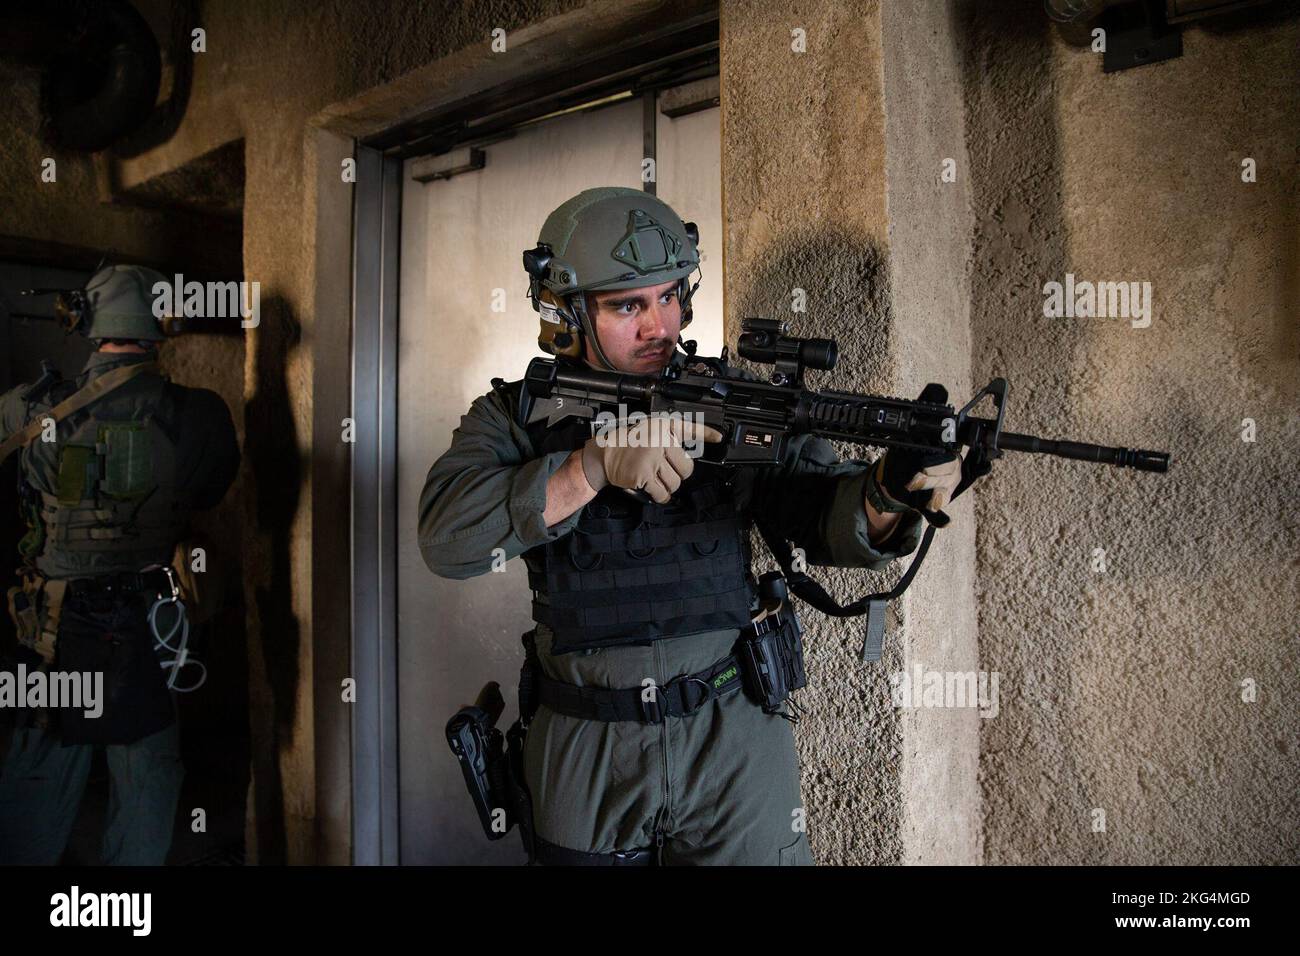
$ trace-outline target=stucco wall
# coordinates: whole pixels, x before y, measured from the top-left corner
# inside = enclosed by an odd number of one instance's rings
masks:
[[[213,220],[131,205],[102,203],[94,157],[50,147],[40,136],[40,74],[35,68],[0,60],[0,86],[7,92],[1,108],[5,119],[6,136],[0,137],[0,187],[3,204],[0,214],[0,237],[110,251],[163,267],[176,263],[201,261],[213,244]],[[42,180],[45,159],[54,159],[54,183]],[[238,238],[238,221],[222,229],[222,238]]]
[[[744,315],[786,318],[796,334],[834,337],[841,347],[836,371],[810,374],[808,385],[887,394],[917,393],[929,379],[948,383],[957,395],[969,386],[963,263],[968,235],[965,186],[939,187],[937,157],[963,153],[955,52],[944,12],[919,11],[918,19],[877,3],[728,3],[723,4],[722,84],[727,338],[734,342]],[[936,547],[919,584],[891,614],[883,662],[867,665],[858,662],[864,619],[832,619],[805,607],[809,687],[800,700],[807,712],[797,732],[811,845],[819,863],[976,862],[977,852],[976,731],[973,712],[898,711],[890,700],[890,675],[921,661],[928,668],[971,668],[974,659],[973,536],[969,503],[954,507],[956,526]],[[892,583],[896,576],[817,567],[813,574],[844,602]],[[807,293],[806,313],[792,313],[794,289]],[[871,457],[865,450],[842,446],[842,457]],[[938,350],[923,347],[930,338],[943,339]],[[912,111],[937,105],[933,116]],[[806,53],[791,48],[803,39]]]
[[[969,287],[966,271],[971,242],[969,163],[966,158],[961,89],[961,28],[948,4],[890,2],[882,10],[886,128],[886,179],[896,375],[892,384],[902,396],[916,397],[927,382],[943,383],[956,407],[971,396]],[[978,698],[967,706],[909,707],[904,710],[904,863],[971,864],[980,860],[981,809],[977,784],[980,710]],[[913,680],[917,672],[970,675],[978,682],[982,662],[977,656],[974,578],[975,530],[973,501],[968,493],[945,509],[953,523],[938,533],[921,571],[905,596],[906,671]]]
[[[979,4],[970,26],[964,76],[976,233],[971,267],[973,367],[976,381],[1003,374],[1013,383],[1009,424],[1014,430],[1172,451],[1173,467],[1164,477],[1063,462],[1007,459],[977,494],[980,660],[1003,673],[1002,714],[984,725],[981,744],[986,863],[1293,863],[1300,848],[1296,682],[1297,507],[1297,220],[1296,144],[1300,139],[1300,19],[1275,19],[1254,28],[1189,27],[1180,59],[1104,76],[1097,54],[1064,45],[1049,28],[1036,1]],[[1043,284],[1068,272],[1080,279],[1151,281],[1155,306],[1149,329],[1100,318],[1043,318]],[[1257,160],[1258,182],[1241,181],[1244,157]],[[1257,443],[1242,442],[1242,419],[1257,421]],[[1257,683],[1257,702],[1242,702],[1243,680]],[[1106,572],[1094,571],[1094,548],[1105,550]],[[1095,810],[1105,811],[1105,832],[1094,832]]]

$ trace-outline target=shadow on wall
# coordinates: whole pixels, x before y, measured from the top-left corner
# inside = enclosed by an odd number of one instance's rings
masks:
[[[835,225],[805,222],[784,231],[774,240],[754,271],[733,315],[782,319],[790,323],[790,335],[835,338],[840,348],[837,369],[829,373],[812,372],[807,382],[810,386],[865,387],[864,382],[882,386],[888,382],[890,344],[890,309],[888,265],[884,253],[871,238]],[[804,290],[803,312],[794,312],[797,290]],[[740,364],[766,377],[770,372],[742,360]],[[733,349],[739,328],[727,329]]]
[[[249,341],[255,352],[255,391],[245,408],[246,435],[245,444],[251,479],[248,498],[253,504],[253,540],[247,550],[245,588],[253,603],[250,629],[261,649],[262,680],[252,680],[251,705],[256,862],[275,865],[287,861],[286,823],[280,756],[291,744],[299,686],[300,625],[292,610],[291,532],[299,504],[303,465],[292,409],[295,403],[286,378],[289,358],[300,342],[300,327],[285,299],[272,295],[262,300],[260,326]]]
[[[1042,313],[1042,277],[1062,278],[1067,270],[1067,237],[1063,227],[1061,149],[1049,22],[1038,0],[995,4],[967,5],[958,35],[965,36],[963,79],[974,233],[970,263],[972,374],[981,383],[994,375],[1015,374],[1016,430],[1040,434],[1061,431],[1062,423],[1046,417],[1061,409],[1051,369],[1074,366],[1073,355],[1081,345],[1076,328],[1058,322],[1026,326]],[[1069,794],[1054,797],[1055,807],[1087,805],[1087,772],[1071,742],[1058,736],[1075,722],[1068,710],[1083,696],[1071,685],[1079,673],[1069,643],[1016,641],[1017,623],[1025,614],[1024,606],[1045,603],[991,591],[983,573],[977,575],[978,634],[984,662],[1035,693],[1009,695],[997,726],[982,728],[980,777],[984,793],[986,841],[1005,854],[1002,844],[1016,842],[1006,833],[1020,828],[1020,815],[1065,812],[1039,806],[1030,794],[1020,798],[1017,783],[1041,772]],[[1031,512],[1050,512],[1054,504],[1033,491],[1033,468],[1001,469],[995,497],[975,489],[977,552],[982,573],[990,554],[1013,556],[1036,549],[1017,528],[1035,530],[1053,522]],[[1079,594],[1060,594],[1038,632],[1077,618]],[[1026,728],[1045,753],[1029,756],[1004,736]],[[1006,334],[1012,316],[1024,316],[1025,330],[1018,342]],[[1087,849],[1074,863],[1105,863],[1104,853]],[[1025,505],[1019,521],[1009,521],[1011,500]],[[1052,826],[1073,826],[1075,821],[1058,817]]]
[[[822,865],[892,865],[903,861],[900,767],[902,763],[902,728],[883,685],[888,673],[902,666],[898,642],[889,642],[884,666],[871,671],[845,666],[848,649],[860,642],[863,618],[833,619],[807,609],[803,621],[809,682],[819,692],[804,699],[805,714],[797,738],[805,806],[820,823],[809,833],[814,857]],[[840,355],[834,371],[808,373],[807,387],[887,391],[891,380],[890,280],[887,257],[871,236],[836,225],[804,223],[781,232],[745,279],[736,315],[782,319],[790,323],[790,334],[800,337],[827,337],[837,340]],[[842,604],[897,578],[898,568],[885,575],[866,575],[860,569],[817,567],[814,577]],[[751,541],[755,574],[777,566],[756,531]],[[824,754],[843,749],[846,733],[853,733],[853,760],[827,762]],[[845,459],[870,457],[861,447],[835,442],[836,454]],[[772,367],[739,360],[735,363],[767,380]],[[804,311],[794,311],[798,289],[805,293]],[[900,624],[893,606],[888,625],[894,634]],[[869,839],[863,839],[863,820],[869,820]],[[732,346],[739,326],[728,329]]]

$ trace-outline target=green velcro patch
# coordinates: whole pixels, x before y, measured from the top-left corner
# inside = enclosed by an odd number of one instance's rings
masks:
[[[98,440],[104,447],[104,473],[100,488],[101,493],[108,497],[123,499],[137,498],[152,488],[152,472],[153,464],[150,432],[144,422],[116,422],[101,424],[98,430]]]

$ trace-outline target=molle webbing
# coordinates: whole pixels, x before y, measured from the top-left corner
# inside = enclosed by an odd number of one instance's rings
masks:
[[[545,590],[552,583],[560,586],[562,592],[597,591],[671,585],[691,586],[691,582],[703,578],[711,578],[725,575],[734,566],[734,548],[727,548],[725,553],[685,562],[608,570],[598,569],[571,572],[555,571],[550,576],[529,570],[528,575],[529,586],[534,590]],[[564,593],[552,597],[551,607],[565,607]]]
[[[571,630],[581,632],[576,635],[584,647],[645,641],[673,636],[739,627],[736,615],[747,616],[750,602],[750,589],[743,586],[718,594],[644,601],[629,600],[616,594],[592,599],[582,607],[568,608],[533,601],[533,619],[549,626],[557,633],[557,644],[562,633]],[[627,639],[609,640],[616,636]]]
[[[169,508],[142,509],[139,503],[115,502],[97,507],[92,503],[71,506],[61,503],[57,496],[41,492],[41,516],[45,527],[47,539],[52,545],[77,544],[80,551],[93,550],[115,551],[127,547],[152,553],[160,548],[171,550],[178,531],[183,525],[187,512],[181,503],[173,502]]]
[[[537,546],[524,554],[534,598],[533,619],[553,630],[552,653],[638,643],[710,631],[741,628],[749,622],[752,588],[749,578],[749,523],[735,508],[732,487],[725,474],[710,466],[699,466],[666,504],[640,503],[620,488],[607,485],[582,510],[572,532],[560,538]],[[525,426],[536,455],[579,448],[592,436],[589,423],[568,419],[549,429],[543,419]],[[518,416],[524,410],[519,401],[521,382],[499,386],[507,406]]]
[[[555,631],[554,651],[560,653],[581,648],[646,642],[668,637],[742,627],[748,622],[752,593],[748,580],[747,527],[730,498],[730,488],[716,477],[701,478],[697,473],[687,480],[669,505],[639,504],[617,488],[605,488],[584,509],[575,528],[566,536],[527,553],[530,587],[539,593],[533,604],[533,619]]]
[[[686,525],[651,527],[639,526],[629,531],[584,531],[580,529],[573,531],[583,539],[582,551],[588,553],[604,553],[617,551],[634,552],[668,547],[680,544],[696,544],[715,543],[734,531],[735,517]],[[701,553],[708,554],[714,549],[708,549]]]

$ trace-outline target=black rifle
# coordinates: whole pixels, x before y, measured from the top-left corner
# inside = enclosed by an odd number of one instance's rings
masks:
[[[805,434],[871,446],[966,453],[962,461],[962,477],[953,498],[991,470],[993,460],[1006,451],[1038,453],[1153,472],[1166,472],[1170,460],[1167,453],[1047,439],[1002,430],[1008,382],[995,378],[959,410],[941,402],[925,402],[803,387],[804,368],[833,370],[839,353],[833,339],[788,337],[784,321],[744,319],[737,352],[745,359],[774,366],[770,382],[748,381],[728,365],[726,349],[720,359],[695,357],[695,342],[684,343],[686,354],[678,353],[659,376],[641,376],[594,369],[552,359],[534,358],[525,375],[525,420],[534,421],[546,416],[550,425],[570,416],[604,420],[630,412],[673,414],[720,430],[724,441],[706,446],[701,460],[730,465],[780,464],[791,438]],[[922,511],[929,524],[911,566],[891,592],[869,595],[842,607],[804,573],[791,570],[792,558],[788,543],[769,534],[758,520],[759,530],[777,558],[795,594],[827,614],[844,617],[868,613],[868,632],[862,659],[879,660],[886,601],[900,595],[910,583],[928,550],[934,528],[948,524],[944,512]],[[972,416],[971,411],[987,395],[997,410],[994,419]]]

